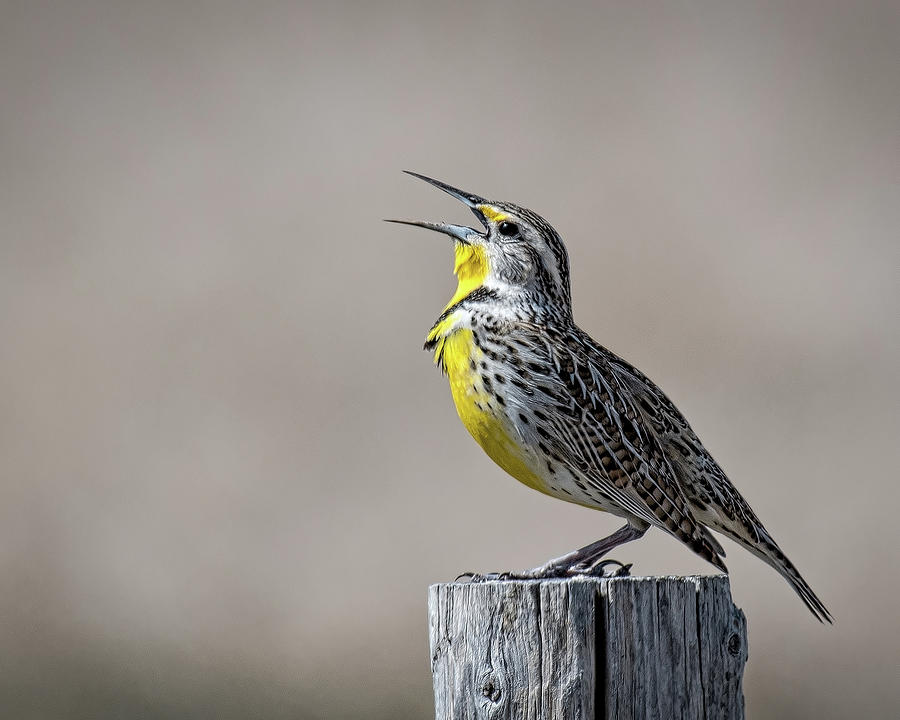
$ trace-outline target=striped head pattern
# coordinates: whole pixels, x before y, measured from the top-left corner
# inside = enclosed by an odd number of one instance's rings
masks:
[[[571,303],[568,256],[564,244],[555,230],[542,218],[532,211],[508,202],[491,201],[416,173],[409,173],[448,193],[468,206],[483,226],[483,230],[453,224],[395,220],[391,221],[427,228],[449,235],[455,242],[455,272],[460,283],[447,308],[452,307],[477,291],[482,295],[488,294],[496,303],[549,311],[566,318],[571,318]]]

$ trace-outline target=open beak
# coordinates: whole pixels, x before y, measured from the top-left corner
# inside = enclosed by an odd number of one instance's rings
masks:
[[[470,244],[473,239],[484,239],[484,235],[475,229],[460,225],[419,221],[395,220],[386,220],[391,222],[421,227],[446,234],[465,244]],[[485,228],[489,227],[477,206],[489,203],[485,199],[472,193],[465,192],[439,181],[411,171],[403,171],[408,174],[425,181],[458,199],[469,207]]]
[[[484,237],[474,229],[464,226],[445,223],[434,223],[422,221],[415,221],[388,219],[384,221],[400,224],[403,224],[425,228],[446,234],[465,244],[471,244],[470,239],[479,238]]]

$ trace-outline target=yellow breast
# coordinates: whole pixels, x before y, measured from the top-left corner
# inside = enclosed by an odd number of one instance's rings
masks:
[[[517,432],[494,396],[484,388],[478,368],[482,358],[481,350],[474,343],[472,330],[459,328],[442,339],[440,352],[458,414],[466,429],[485,451],[497,464],[522,483],[542,492],[547,492],[546,485],[529,466],[527,453],[520,444]]]

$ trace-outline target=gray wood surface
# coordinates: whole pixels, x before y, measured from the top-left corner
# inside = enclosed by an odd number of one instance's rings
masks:
[[[429,592],[429,628],[437,720],[538,720],[610,718],[685,718],[701,720],[743,718],[742,672],[747,658],[746,623],[743,613],[732,604],[727,576],[500,581],[433,585]]]

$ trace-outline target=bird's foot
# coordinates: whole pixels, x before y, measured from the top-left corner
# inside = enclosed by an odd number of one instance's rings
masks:
[[[551,562],[541,566],[520,572],[480,573],[469,572],[463,573],[456,578],[455,582],[481,583],[492,581],[526,580],[564,578],[570,575],[570,567],[557,564]]]
[[[588,565],[577,563],[571,565],[552,561],[540,566],[520,572],[478,573],[471,572],[461,573],[454,582],[467,582],[472,584],[495,581],[548,579],[556,579],[572,577],[589,577],[608,578],[629,577],[632,563],[625,564],[613,559],[603,559]]]
[[[632,563],[624,564],[619,561],[612,559],[604,559],[587,567],[580,565],[576,565],[569,569],[568,575],[573,576],[578,576],[608,578],[629,577]],[[613,569],[606,571],[610,565]]]
[[[550,561],[542,565],[520,572],[511,572],[503,573],[501,579],[509,580],[559,579],[567,577],[571,568],[572,564],[554,561]]]

